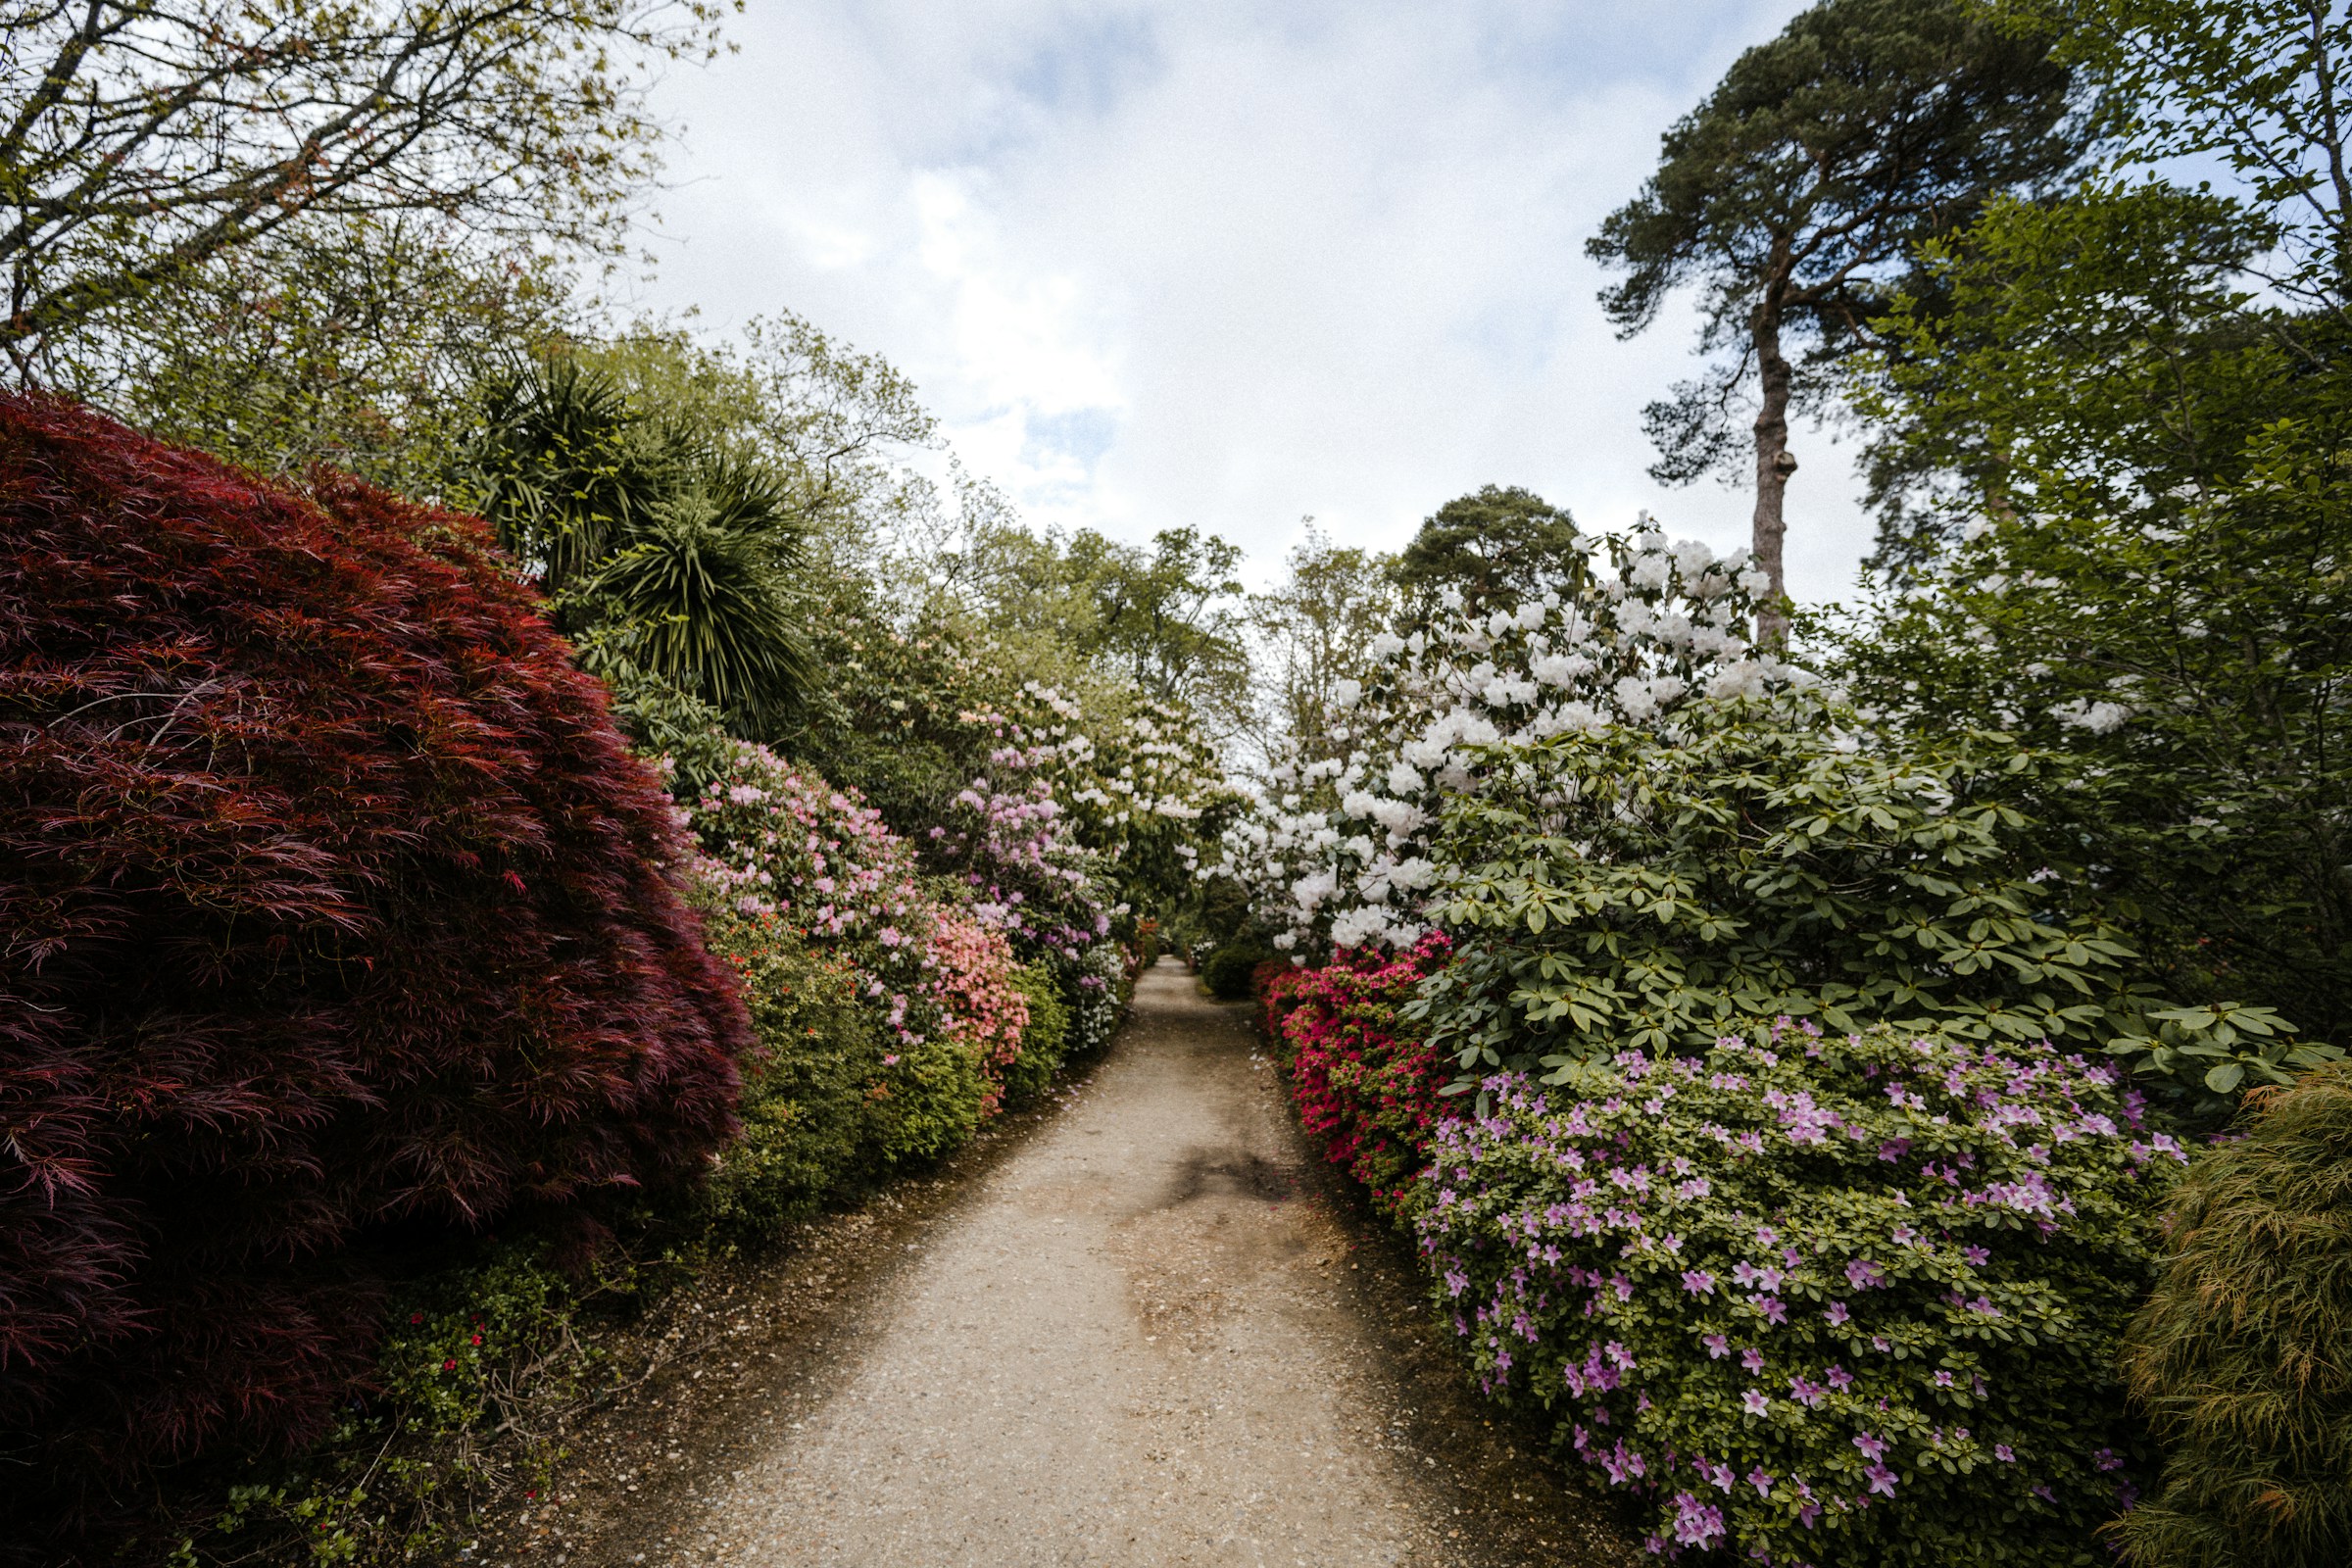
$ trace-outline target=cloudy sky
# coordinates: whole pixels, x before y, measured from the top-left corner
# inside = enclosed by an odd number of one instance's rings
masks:
[[[1708,89],[1739,51],[1777,32],[1795,0],[756,0],[730,26],[740,52],[663,82],[658,106],[684,128],[652,244],[660,264],[641,300],[720,335],[751,316],[788,308],[913,376],[966,466],[998,483],[1035,523],[1097,527],[1124,539],[1193,523],[1242,543],[1261,578],[1298,537],[1302,515],[1343,541],[1394,549],[1443,500],[1487,482],[1529,485],[1593,527],[1623,526],[1647,506],[1672,529],[1728,548],[1745,539],[1747,498],[1713,483],[1670,491],[1649,480],[1638,410],[1690,368],[1691,318],[1672,316],[1630,344],[1616,341],[1593,297],[1602,280],[1582,243],[1653,167],[1660,132]],[[1845,457],[1801,431],[1789,511],[1791,590],[1814,600],[1846,593],[1869,537]]]

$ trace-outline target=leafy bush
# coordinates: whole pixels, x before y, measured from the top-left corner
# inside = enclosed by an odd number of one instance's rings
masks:
[[[2154,1269],[2155,1208],[2183,1153],[2166,1135],[2138,1133],[2142,1105],[2116,1069],[2031,1043],[1877,1029],[1855,1036],[1819,1035],[1782,1021],[1689,1058],[1621,1054],[1577,1068],[1570,1088],[1548,1091],[1518,1074],[1492,1078],[1493,1114],[1441,1124],[1417,1226],[1439,1295],[1490,1393],[1557,1410],[1558,1445],[1646,1500],[1658,1547],[1725,1547],[1771,1562],[1973,1564],[2095,1562],[2091,1532],[2130,1500],[2151,1455],[2125,1415],[2114,1363],[2123,1329]]]
[[[225,1506],[203,1523],[204,1543],[216,1557],[275,1556],[270,1537],[292,1538],[313,1562],[327,1564],[403,1562],[452,1545],[451,1535],[519,1465],[534,1479],[546,1464],[560,1415],[590,1390],[600,1358],[582,1337],[581,1290],[529,1243],[499,1243],[400,1290],[392,1299],[365,1399],[340,1403],[332,1429],[310,1449],[265,1477],[230,1488]],[[492,1434],[520,1441],[502,1449]]]
[[[930,863],[941,868],[963,888],[975,917],[1011,940],[1026,958],[1054,956],[1069,960],[1109,932],[1111,922],[1102,893],[1100,859],[1072,837],[1072,823],[1042,779],[1018,789],[995,787],[985,777],[956,796],[949,823],[935,825],[916,841]]]
[[[2263,1104],[2237,1139],[2205,1153],[2174,1197],[2168,1252],[2155,1291],[2132,1327],[2125,1362],[2127,1381],[2169,1449],[2160,1488],[2124,1520],[2120,1536],[2132,1562],[2198,1568],[2249,1568],[2352,1561],[2352,1493],[2344,1485],[2352,1444],[2352,1071],[2334,1065],[2314,1072]]]
[[[1071,1015],[1050,969],[1043,965],[1028,965],[1014,971],[1012,982],[1027,1004],[1027,1016],[1019,1056],[1006,1068],[1004,1079],[1005,1104],[1016,1106],[1033,1102],[1045,1092],[1067,1054]]]
[[[1124,1016],[1131,990],[1123,950],[1114,942],[1101,942],[1086,950],[1076,963],[1065,966],[1060,975],[1070,1016],[1067,1054],[1074,1057],[1097,1053],[1108,1047]]]
[[[713,1221],[726,1227],[765,1233],[878,1174],[894,1109],[883,1090],[894,1074],[885,1061],[891,1043],[878,1018],[859,1002],[859,973],[843,959],[810,948],[775,914],[718,909],[706,918],[710,949],[738,972],[748,1000],[757,1043],[743,1062],[742,1134],[722,1152],[707,1192]]]
[[[855,790],[839,789],[756,746],[741,745],[728,770],[688,804],[688,816],[707,853],[701,867],[717,897],[744,914],[770,914],[813,951],[847,967],[858,1004],[870,1014],[889,1046],[881,1061],[890,1074],[873,1092],[889,1102],[881,1154],[889,1162],[936,1158],[969,1139],[992,1101],[993,1087],[983,1071],[984,1047],[960,1033],[934,953],[943,911],[919,876],[912,850]]]
[[[918,877],[912,851],[854,790],[841,790],[754,745],[738,744],[728,769],[688,803],[687,815],[707,854],[700,869],[721,900],[745,914],[772,913],[813,948],[836,956],[858,972],[859,1003],[872,1004],[894,1039],[910,1048],[925,1043],[942,1025],[927,951],[939,907]]]
[[[1210,995],[1220,1001],[1241,1001],[1250,999],[1256,967],[1274,956],[1271,949],[1253,940],[1244,940],[1215,948],[1201,966],[1201,978]]]
[[[1394,1213],[1422,1168],[1445,1104],[1440,1094],[1450,1074],[1450,1062],[1398,1018],[1398,1010],[1426,975],[1445,962],[1451,945],[1442,933],[1431,933],[1405,953],[1390,956],[1371,949],[1343,950],[1326,968],[1299,971],[1282,1026],[1291,1060],[1292,1093],[1305,1130],[1320,1141],[1327,1157],[1366,1187],[1376,1207]]]
[[[615,1189],[690,1178],[733,1128],[734,1057],[750,1041],[742,1005],[662,869],[682,857],[666,801],[475,524],[330,477],[303,499],[57,402],[0,397],[0,1085],[11,1173],[0,1188],[0,1446],[12,1454],[15,1507],[90,1515],[140,1465],[229,1448],[297,1444],[318,1435],[374,1343],[387,1267],[377,1237],[475,1231],[521,1205],[555,1210]],[[22,1540],[44,1528],[22,1516],[0,1531]]]
[[[1408,636],[1380,632],[1366,644],[1374,673],[1334,683],[1325,732],[1348,756],[1279,758],[1270,771],[1278,793],[1222,834],[1224,858],[1212,869],[1249,890],[1252,910],[1280,950],[1317,960],[1336,947],[1410,945],[1428,927],[1428,894],[1438,860],[1430,833],[1449,803],[1484,790],[1514,748],[1559,734],[1614,726],[1646,733],[1673,726],[1681,710],[1709,697],[1776,690],[1804,674],[1750,645],[1756,595],[1766,584],[1741,552],[1721,561],[1700,541],[1670,542],[1645,520],[1631,536],[1591,536],[1565,588],[1511,606],[1490,601],[1468,611],[1458,586],[1440,594],[1445,612]]]
[[[1462,943],[1458,959],[1427,989],[1422,1013],[1432,1039],[1468,1068],[1553,1068],[1626,1046],[1659,1052],[1703,1044],[1740,1016],[1809,1015],[1840,1033],[1867,1019],[1965,1036],[2129,1050],[2208,1110],[2247,1076],[2281,1082],[2333,1048],[2292,1046],[2261,1008],[2165,1009],[2111,918],[2023,809],[2026,789],[2048,760],[1993,734],[1918,745],[1866,730],[1848,708],[1815,691],[1690,707],[1671,737],[1621,727],[1563,735],[1510,750],[1504,776],[1448,813],[1432,911]]]

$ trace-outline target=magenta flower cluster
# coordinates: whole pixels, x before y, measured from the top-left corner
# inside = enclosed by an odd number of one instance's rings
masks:
[[[2141,1104],[2112,1067],[2031,1043],[1892,1032],[1829,1038],[1781,1018],[1692,1057],[1623,1056],[1571,1070],[1572,1090],[1500,1074],[1485,1084],[1483,1113],[1441,1126],[1421,1187],[1418,1235],[1437,1292],[1488,1393],[1555,1409],[1560,1448],[1649,1502],[1653,1552],[1725,1547],[1762,1563],[1880,1562],[1896,1546],[1922,1560],[1968,1560],[1991,1519],[2017,1561],[2069,1560],[2132,1496],[2150,1457],[2118,1420],[2115,1345],[2152,1271],[2155,1206],[2184,1154],[2168,1137],[2141,1132]]]

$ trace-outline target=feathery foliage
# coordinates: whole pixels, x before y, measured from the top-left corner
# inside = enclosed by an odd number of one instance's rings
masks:
[[[394,1248],[692,1177],[733,1127],[737,1056],[750,1041],[739,993],[706,952],[666,870],[685,855],[663,797],[475,522],[336,479],[303,499],[56,401],[0,397],[0,1445],[12,1463],[0,1539],[98,1519],[124,1501],[150,1464],[316,1437],[367,1363]]]
[[[2253,1110],[2243,1137],[2205,1154],[2174,1197],[2170,1249],[2152,1296],[2132,1325],[2124,1354],[2128,1385],[2170,1450],[2160,1487],[2118,1527],[2129,1561],[2154,1568],[2274,1568],[2352,1560],[2352,1070],[2338,1063],[2313,1072]]]

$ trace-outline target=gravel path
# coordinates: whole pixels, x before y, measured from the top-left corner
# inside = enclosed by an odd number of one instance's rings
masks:
[[[669,1457],[684,1466],[663,1499],[639,1494],[595,1531],[591,1560],[935,1568],[1027,1565],[1585,1565],[1630,1561],[1620,1536],[1460,1391],[1460,1374],[1417,1308],[1408,1262],[1348,1207],[1306,1154],[1241,1009],[1204,1001],[1184,970],[1166,959],[1140,982],[1132,1023],[1092,1079],[931,1212],[881,1246],[890,1258],[835,1302],[832,1348],[794,1372],[742,1373],[731,1409],[669,1421]],[[695,1430],[723,1417],[734,1441],[705,1444]]]

